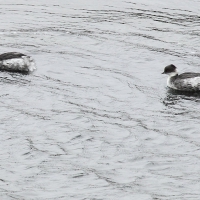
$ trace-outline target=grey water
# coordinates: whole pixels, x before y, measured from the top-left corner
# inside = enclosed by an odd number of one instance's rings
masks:
[[[193,94],[179,93],[169,90],[166,86],[167,77],[161,74],[165,66],[172,63],[177,66],[179,72],[191,71],[200,73],[200,1],[194,0],[170,1],[146,0],[104,0],[98,1],[42,0],[38,1],[28,0],[8,1],[0,1],[0,53],[16,51],[30,55],[35,59],[38,69],[33,74],[27,75],[5,72],[0,72],[0,200],[74,200],[116,200],[200,200],[200,94]]]

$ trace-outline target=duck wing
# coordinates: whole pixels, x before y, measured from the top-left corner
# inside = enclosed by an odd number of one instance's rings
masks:
[[[178,77],[178,79],[186,79],[191,78],[200,77],[200,73],[186,72],[187,73],[180,74]]]
[[[196,73],[188,72],[186,73],[184,73],[178,76],[178,77],[174,82],[175,87],[179,90],[186,91],[200,91],[200,73]]]
[[[15,52],[10,52],[6,53],[0,54],[0,61],[11,59],[17,58],[21,58],[22,56],[26,56],[26,55],[21,53]]]

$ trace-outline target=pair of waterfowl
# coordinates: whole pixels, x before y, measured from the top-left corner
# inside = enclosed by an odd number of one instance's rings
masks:
[[[185,91],[200,91],[200,73],[197,73],[189,72],[178,75],[176,68],[173,64],[172,64],[165,67],[163,74],[167,74],[169,76],[167,80],[167,86],[176,90]],[[15,52],[9,52],[0,55],[0,70],[13,71],[18,72],[22,72],[26,73],[33,72],[36,68],[34,60],[31,57],[21,53]]]

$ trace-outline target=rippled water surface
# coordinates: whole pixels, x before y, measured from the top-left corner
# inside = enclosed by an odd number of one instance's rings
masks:
[[[166,76],[161,75],[164,67],[172,63],[176,65],[180,72],[189,71],[200,72],[200,30],[200,2],[196,0],[170,1],[124,0],[79,1],[59,0],[55,1],[12,0],[8,1],[0,1],[0,37],[0,52],[17,51],[31,55],[36,61],[38,70],[33,75],[25,75],[1,72],[0,79],[0,186],[0,199],[35,200],[65,200],[73,199],[84,200],[88,199],[97,200],[196,200],[200,198],[200,94],[189,94],[177,93],[166,88]]]

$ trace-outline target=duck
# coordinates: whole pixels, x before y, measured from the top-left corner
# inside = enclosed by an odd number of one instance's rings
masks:
[[[34,59],[30,56],[26,55],[22,53],[16,52],[9,52],[1,54],[0,55],[0,70],[5,71],[20,72],[25,73],[29,73],[34,71],[35,69],[36,71],[36,67]]]
[[[161,74],[165,74],[168,75],[167,84],[168,87],[174,89],[174,90],[185,91],[189,92],[189,91],[193,92],[196,91],[200,91],[200,73],[190,72],[186,72],[179,75],[176,66],[172,64],[170,64],[164,68],[164,72]]]

